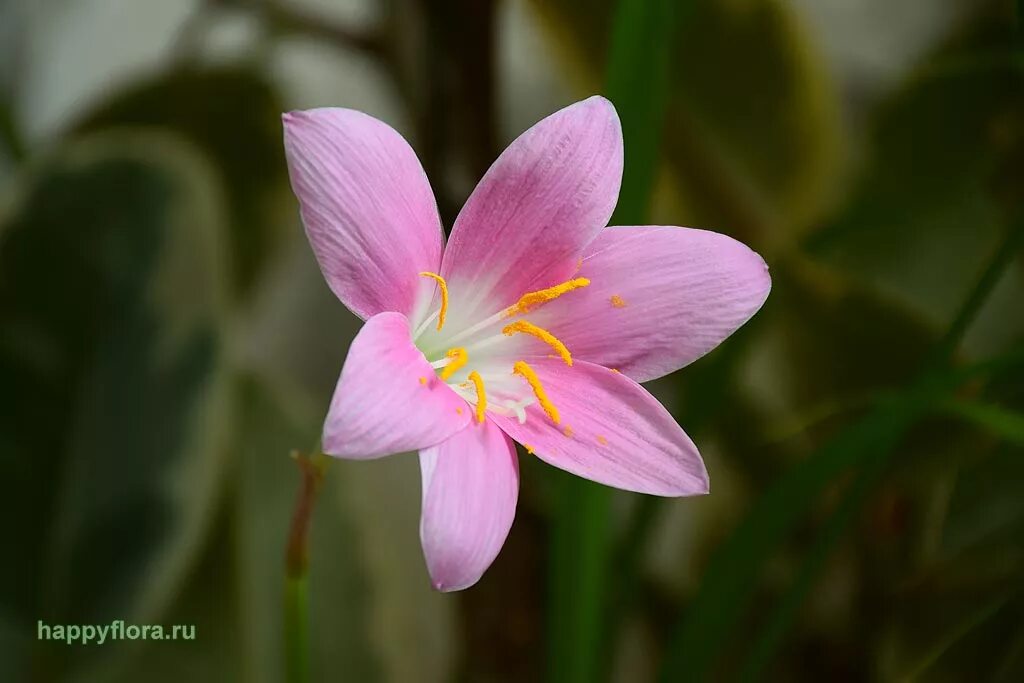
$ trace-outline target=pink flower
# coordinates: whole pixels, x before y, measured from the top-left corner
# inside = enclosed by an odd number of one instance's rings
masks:
[[[283,118],[290,176],[309,240],[329,287],[350,310],[367,321],[351,345],[324,425],[323,452],[342,458],[368,459],[418,449],[423,479],[421,541],[434,588],[450,592],[473,585],[497,556],[512,524],[518,495],[518,465],[513,440],[544,461],[579,476],[617,488],[663,496],[707,494],[708,477],[697,448],[669,414],[639,383],[684,367],[712,349],[758,311],[771,287],[764,260],[744,245],[719,233],[676,227],[605,227],[618,198],[623,162],[621,127],[612,104],[593,96],[546,117],[514,141],[492,165],[458,215],[447,247],[429,182],[410,145],[388,125],[358,111],[330,108],[288,113]]]

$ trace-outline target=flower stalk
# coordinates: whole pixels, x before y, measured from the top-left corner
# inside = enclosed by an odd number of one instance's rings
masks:
[[[301,475],[300,486],[293,513],[287,542],[285,564],[285,615],[284,624],[286,679],[290,683],[305,683],[310,680],[309,657],[308,548],[309,527],[313,508],[326,468],[326,458],[317,447],[311,457],[294,450],[291,455],[299,467]]]

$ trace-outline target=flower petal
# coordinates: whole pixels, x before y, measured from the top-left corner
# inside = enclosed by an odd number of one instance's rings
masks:
[[[622,174],[623,152],[621,127],[613,105],[597,95],[551,114],[522,134],[496,160],[479,183],[456,220],[441,269],[461,307],[473,308],[484,299],[497,306],[513,304],[527,290],[542,288],[570,277],[584,248],[608,222],[617,199]]]
[[[385,312],[372,317],[362,328],[352,343],[333,397],[324,427],[322,444],[325,453],[343,458],[368,459],[399,452],[416,450],[437,444],[455,434],[469,423],[471,409],[435,373],[420,351],[412,344],[408,320],[399,313]]]
[[[709,231],[674,227],[647,226],[643,227],[614,227],[604,230],[589,248],[579,274],[590,279],[591,284],[546,305],[530,318],[550,331],[568,347],[574,358],[617,369],[642,383],[677,370],[709,352],[756,313],[767,298],[772,283],[763,259],[743,244],[727,236]],[[535,347],[537,354],[546,355],[550,350],[539,345]]]
[[[324,108],[283,114],[285,148],[293,190],[298,198],[307,235],[329,287],[349,309],[364,319],[386,310],[411,315],[421,288],[420,271],[438,272],[443,246],[443,235],[434,196],[419,161],[408,143],[393,128],[361,112],[337,108]]]
[[[556,425],[537,404],[528,406],[526,423],[521,424],[514,418],[492,417],[499,427],[546,462],[581,477],[621,489],[664,496],[694,495],[708,493],[708,477],[697,448],[662,405],[632,379],[597,365],[578,360],[569,368],[557,359],[539,359],[531,363],[548,397],[559,412],[560,423]]]
[[[475,584],[494,560],[504,543],[514,519],[519,487],[518,461],[511,441],[489,420],[474,423],[447,440],[420,453],[423,486],[420,537],[433,586],[440,591],[457,591]]]

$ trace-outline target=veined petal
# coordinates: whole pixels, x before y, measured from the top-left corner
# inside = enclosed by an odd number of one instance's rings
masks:
[[[514,518],[519,488],[518,462],[512,442],[491,421],[473,424],[437,446],[420,451],[423,486],[423,498],[420,530],[421,540],[433,587],[443,591],[461,590],[475,584],[494,560],[505,541]]]
[[[443,245],[443,235],[434,196],[415,153],[401,135],[384,123],[358,111],[338,108],[324,108],[283,114],[286,153],[292,186],[298,199],[307,235],[329,287],[349,309],[364,319],[386,310],[411,315],[422,283],[418,272],[439,270]]]
[[[621,489],[664,496],[694,495],[708,493],[708,477],[697,448],[664,407],[644,389],[628,377],[592,363],[578,361],[570,368],[557,359],[538,359],[531,364],[544,387],[547,397],[559,412],[560,422],[556,425],[537,404],[528,406],[525,424],[514,418],[491,416],[499,427],[545,462],[587,479]]]
[[[471,412],[465,402],[439,379],[423,355],[412,343],[408,321],[401,313],[385,312],[372,317],[363,327],[352,343],[333,397],[324,427],[322,444],[325,453],[343,458],[368,459],[399,452],[417,450],[437,444],[455,434],[469,423]]]
[[[687,365],[714,348],[760,310],[772,284],[764,260],[745,245],[725,235],[703,230],[674,227],[607,227],[589,247],[578,275],[589,278],[591,285],[548,304],[533,316],[571,350],[574,358],[614,368],[640,382],[655,379]],[[536,353],[549,353],[538,345]]]
[[[622,175],[623,152],[621,127],[613,105],[598,95],[553,113],[522,134],[497,159],[479,183],[455,222],[441,271],[464,302],[457,304],[472,308],[484,298],[497,306],[513,304],[525,291],[542,288],[568,278],[586,246],[607,223],[616,203]]]

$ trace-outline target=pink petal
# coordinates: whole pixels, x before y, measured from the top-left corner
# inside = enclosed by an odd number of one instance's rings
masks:
[[[479,424],[475,423],[438,445],[421,451],[420,458],[423,482],[423,497],[420,533],[425,556],[434,587],[443,591],[461,590],[475,584],[497,556],[508,534],[515,514],[519,484],[518,462],[512,442],[489,420]]]
[[[284,113],[285,147],[293,190],[298,198],[307,235],[329,287],[349,309],[364,319],[386,310],[411,315],[422,282],[417,273],[438,270],[444,243],[435,200],[427,179],[415,153],[401,135],[387,125],[361,112],[336,107]]]
[[[552,114],[522,134],[497,159],[475,189],[456,220],[444,258],[443,272],[456,292],[469,290],[469,307],[486,296],[494,306],[509,305],[527,291],[548,286],[571,276],[578,256],[606,224],[616,203],[622,174],[623,150],[620,124],[613,105],[597,95]]]
[[[763,259],[742,243],[719,233],[686,228],[649,226],[645,227],[614,227],[604,230],[589,248],[579,275],[591,280],[590,286],[570,293],[538,310],[530,319],[547,328],[569,348],[575,358],[617,369],[640,382],[660,377],[693,362],[719,344],[755,314],[767,298],[772,283]],[[535,351],[543,356],[551,352],[547,346],[537,345]]]
[[[365,459],[434,446],[467,426],[471,411],[465,402],[440,380],[422,354],[412,343],[407,319],[401,313],[385,312],[372,317],[362,328],[352,343],[333,397],[324,427],[322,444],[325,453],[339,457]]]
[[[623,375],[581,360],[569,368],[558,359],[537,359],[531,363],[548,396],[561,415],[557,426],[537,404],[528,406],[526,423],[520,424],[516,418],[493,416],[495,424],[546,462],[576,475],[620,489],[665,496],[704,494],[708,492],[708,477],[697,448],[664,407],[637,383]]]

